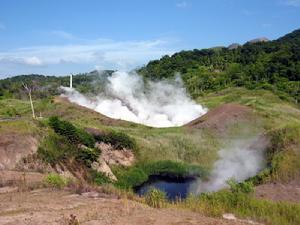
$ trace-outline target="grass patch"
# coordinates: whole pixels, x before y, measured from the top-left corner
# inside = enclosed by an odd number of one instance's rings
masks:
[[[54,188],[61,189],[67,185],[70,181],[63,177],[58,174],[54,173],[51,173],[47,175],[44,180],[44,184],[48,187]]]
[[[147,204],[152,207],[157,208],[161,208],[165,207],[167,200],[166,193],[157,189],[154,188],[150,190],[146,193],[145,200],[146,204]]]
[[[219,191],[219,192],[208,194],[203,194],[199,196],[190,196],[185,200],[181,202],[177,203],[177,206],[199,212],[207,216],[212,216],[221,217],[225,213],[233,213],[238,216],[242,218],[251,219],[267,224],[278,225],[295,225],[300,224],[300,205],[296,204],[281,202],[274,202],[266,200],[257,199],[248,194],[241,192]]]

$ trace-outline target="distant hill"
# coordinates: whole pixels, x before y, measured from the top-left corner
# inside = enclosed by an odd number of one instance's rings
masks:
[[[33,96],[37,98],[42,98],[54,95],[60,94],[59,86],[69,86],[69,75],[59,77],[53,76],[47,76],[35,74],[31,74],[29,75],[21,75],[13,77],[0,80],[0,97],[28,98],[23,87],[22,88],[22,83],[25,83],[34,89]],[[80,91],[84,93],[91,92],[95,92],[99,89],[103,88],[103,80],[113,73],[113,70],[96,71],[96,70],[88,73],[84,73],[78,74],[73,76],[73,87]]]
[[[271,90],[283,98],[293,98],[296,102],[300,102],[300,28],[274,41],[269,41],[265,38],[254,39],[241,46],[237,44],[231,45],[227,48],[196,49],[188,51],[183,51],[176,53],[171,56],[164,56],[160,59],[151,61],[145,66],[138,70],[144,76],[151,79],[160,79],[173,77],[175,73],[180,73],[189,91],[194,98],[207,92],[216,91],[226,88],[242,86],[251,89],[266,89]]]

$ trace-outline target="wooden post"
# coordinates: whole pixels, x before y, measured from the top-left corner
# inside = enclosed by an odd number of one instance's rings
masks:
[[[31,90],[32,92],[31,88],[28,87],[27,84],[22,83],[23,85],[23,86],[28,93],[31,107],[32,112],[32,116],[34,119],[35,117],[36,119],[35,114],[34,108],[31,95]]]

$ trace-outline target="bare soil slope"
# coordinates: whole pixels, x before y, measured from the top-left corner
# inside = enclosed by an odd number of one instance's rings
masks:
[[[30,135],[26,135],[11,133],[7,133],[5,134],[1,134],[0,139],[0,170],[7,169],[14,169],[19,161],[24,157],[28,155],[36,152],[38,147],[38,140],[34,138],[34,137]]]
[[[226,130],[228,126],[230,126],[239,122],[248,121],[253,118],[254,118],[252,109],[246,106],[243,106],[238,104],[234,104],[230,103],[231,104],[224,104],[209,111],[209,112],[185,125],[186,127],[199,129],[204,128],[214,129],[215,130],[222,133]]]

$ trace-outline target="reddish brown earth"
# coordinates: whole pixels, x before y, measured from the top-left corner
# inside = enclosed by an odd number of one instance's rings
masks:
[[[30,192],[19,192],[0,194],[0,225],[63,225],[75,224],[70,222],[70,215],[74,215],[78,221],[80,225],[145,225],[163,225],[167,224],[178,225],[235,225],[248,224],[245,222],[205,217],[199,214],[188,211],[170,208],[162,209],[156,209],[148,207],[147,205],[126,199],[119,199],[113,196],[94,193],[92,192],[80,195],[71,193],[66,191],[52,191],[48,189],[40,189]]]
[[[203,128],[207,128],[216,130],[216,131],[221,133],[225,132],[228,127],[233,125],[244,121],[248,121],[253,118],[253,112],[251,108],[237,104],[233,104],[232,103],[228,104],[224,104],[211,110],[207,113],[199,118],[196,119],[185,125],[186,127],[199,129]]]

